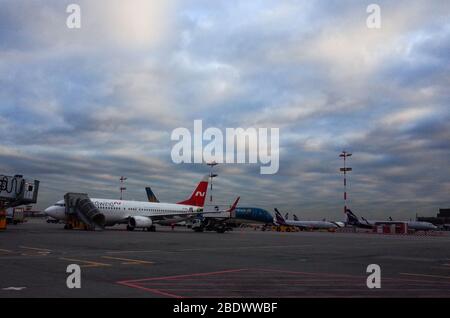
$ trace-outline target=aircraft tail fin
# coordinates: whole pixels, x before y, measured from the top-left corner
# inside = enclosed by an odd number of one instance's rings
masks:
[[[145,189],[147,194],[148,202],[153,202],[158,203],[160,202],[157,198],[155,194],[153,192],[150,187],[146,187]]]
[[[347,218],[347,222],[350,224],[354,224],[359,223],[359,220],[357,216],[349,209],[347,209],[346,212]]]
[[[285,219],[283,217],[277,208],[275,208],[276,222],[277,223],[280,225],[285,225],[286,223]]]
[[[237,198],[233,204],[230,208],[230,209],[227,210],[227,212],[233,213],[235,210],[240,199],[240,197],[237,197]]]
[[[293,217],[295,221],[299,221],[298,217],[296,217],[298,216],[294,214]]]
[[[188,199],[177,203],[177,204],[186,205],[190,205],[199,207],[203,207],[205,203],[206,195],[208,186],[209,176],[210,175],[205,175],[202,180],[198,183],[197,187]]]

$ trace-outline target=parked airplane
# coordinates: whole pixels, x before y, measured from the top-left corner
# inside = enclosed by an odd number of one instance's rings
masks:
[[[249,207],[237,207],[234,212],[234,214],[230,218],[218,217],[217,215],[210,217],[215,219],[213,223],[209,216],[203,217],[201,219],[203,229],[211,229],[215,230],[217,228],[218,222],[225,222],[230,226],[234,225],[235,226],[242,224],[256,224],[273,225],[273,216],[267,211],[261,208]],[[153,192],[150,187],[146,187],[147,196],[149,202],[159,202],[159,201]]]
[[[187,219],[202,213],[207,191],[208,181],[207,175],[198,185],[192,194],[189,198],[176,204],[119,200],[101,199],[92,198],[91,201],[105,217],[105,226],[112,226],[116,224],[127,224],[127,230],[131,231],[137,228],[147,229],[149,231],[154,231],[154,224],[167,221],[167,219],[172,219],[176,217],[183,217]],[[46,214],[58,220],[67,220],[65,204],[64,200],[60,200],[55,204],[49,207],[45,211]],[[231,208],[224,211],[205,211],[209,213],[232,213],[236,207],[239,197]]]
[[[293,226],[297,227],[301,229],[322,229],[333,230],[341,226],[342,225],[338,222],[320,221],[305,221],[293,220],[295,221],[285,219],[278,210],[279,209],[275,208],[276,222],[278,225]]]
[[[437,227],[431,223],[427,222],[417,221],[395,221],[390,217],[388,221],[382,221],[368,220],[362,217],[361,216],[361,220],[349,209],[346,210],[347,220],[346,224],[353,226],[369,229],[373,229],[376,225],[381,224],[395,224],[401,222],[406,223],[408,228],[417,231],[424,231],[437,230]]]

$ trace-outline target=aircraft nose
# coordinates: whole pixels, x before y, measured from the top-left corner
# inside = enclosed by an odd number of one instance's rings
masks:
[[[45,214],[49,216],[53,217],[55,213],[55,207],[51,206],[47,208],[44,211]]]

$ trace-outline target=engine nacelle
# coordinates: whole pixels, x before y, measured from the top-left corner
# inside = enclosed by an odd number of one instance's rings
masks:
[[[143,216],[134,216],[129,219],[129,226],[133,228],[146,228],[151,227],[153,223],[151,219],[152,218],[150,218]]]

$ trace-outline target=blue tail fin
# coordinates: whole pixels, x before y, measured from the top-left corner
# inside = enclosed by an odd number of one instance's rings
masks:
[[[160,202],[156,197],[154,193],[153,192],[150,187],[145,187],[149,203],[150,202],[156,202],[156,203]]]

